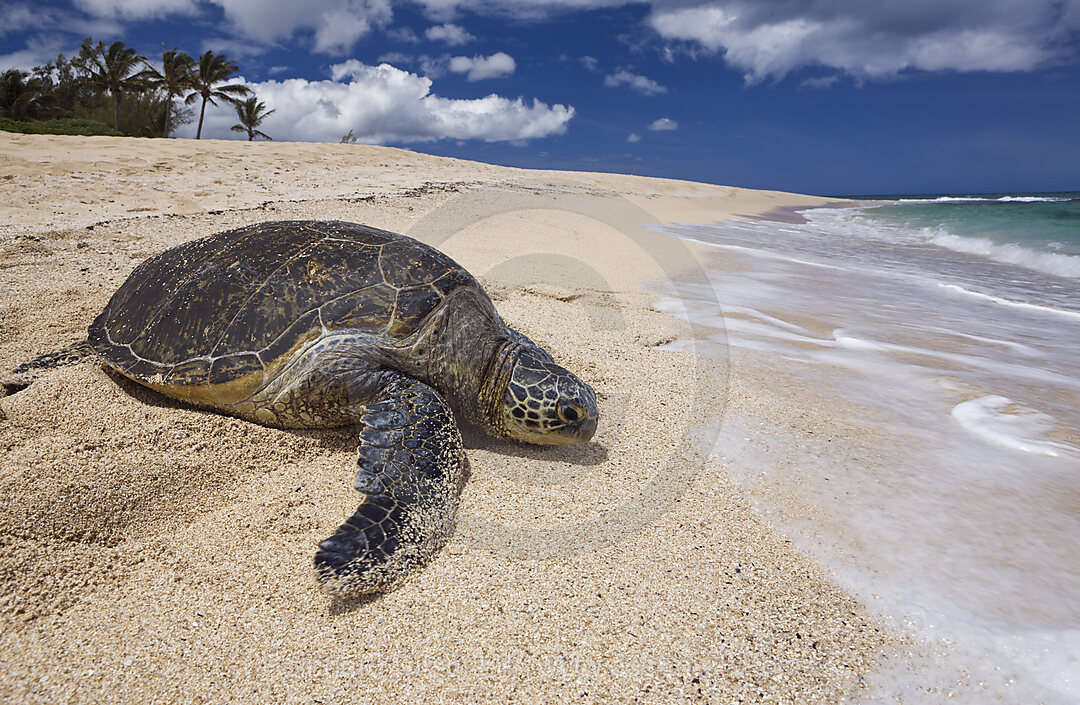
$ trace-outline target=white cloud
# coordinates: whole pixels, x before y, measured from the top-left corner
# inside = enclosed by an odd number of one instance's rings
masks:
[[[157,18],[173,15],[191,15],[199,12],[195,0],[75,0],[74,5],[93,16],[111,18],[138,19],[148,19]]]
[[[666,42],[659,50],[664,57],[717,55],[752,82],[781,78],[804,67],[825,68],[860,80],[891,77],[902,71],[1030,71],[1077,58],[1080,32],[1080,0],[774,0],[413,0],[434,24],[425,33],[428,39],[456,46],[472,36],[452,20],[460,15],[535,20],[597,8],[631,6],[648,10],[645,23]],[[226,17],[213,35],[266,48],[298,41],[314,51],[334,55],[347,54],[364,38],[377,31],[399,41],[414,41],[415,35],[407,27],[393,26],[393,7],[402,0],[100,0],[75,0],[63,10],[26,0],[14,0],[5,5],[0,35],[36,37],[39,43],[65,36],[123,39],[127,22],[187,14],[210,16],[208,5],[220,6]],[[14,46],[10,57],[24,63],[33,49]],[[599,68],[596,61],[583,57],[582,64],[591,71]]]
[[[315,30],[314,51],[333,54],[344,54],[351,50],[357,40],[371,31],[374,26],[384,26],[392,20],[392,13],[388,0],[368,0],[364,2],[350,2],[346,6],[337,8],[323,15]]]
[[[411,28],[405,27],[389,27],[384,30],[385,35],[392,40],[407,43],[411,43],[415,44],[420,42],[419,37],[415,34]]]
[[[429,78],[435,79],[441,77],[447,72],[450,59],[449,55],[445,55],[438,57],[434,57],[427,55],[422,55],[417,58],[419,65],[421,74]]]
[[[493,94],[483,98],[468,100],[443,98],[431,93],[432,80],[385,64],[370,66],[353,59],[332,67],[332,80],[312,81],[293,79],[247,84],[267,107],[276,111],[260,128],[276,140],[315,141],[337,141],[351,129],[359,142],[374,144],[433,141],[446,138],[512,142],[540,138],[564,133],[574,114],[573,106],[550,105],[535,100],[530,104],[519,98],[513,100]],[[229,129],[236,121],[235,110],[226,104],[207,108],[204,137],[237,138]],[[184,125],[177,133],[188,138],[194,135],[195,125]]]
[[[652,131],[671,131],[676,130],[679,128],[677,121],[669,118],[659,118],[648,125],[648,129]]]
[[[16,69],[27,72],[37,66],[42,65],[55,58],[58,52],[50,50],[45,54],[37,48],[29,48],[18,51],[0,55],[0,66],[4,72],[9,69]]]
[[[239,34],[267,44],[292,37],[299,32],[313,31],[314,35],[314,49],[319,52],[333,54],[347,53],[359,39],[376,28],[385,28],[394,19],[390,0],[307,0],[300,2],[293,0],[208,0],[222,7],[227,18]]]
[[[615,73],[609,75],[605,78],[604,85],[607,87],[616,87],[625,85],[638,92],[649,96],[666,93],[668,89],[655,81],[644,76],[635,74],[625,70],[620,70]]]
[[[265,54],[267,47],[260,43],[232,38],[216,37],[208,37],[201,42],[200,51],[212,51],[216,54],[225,54],[229,59],[236,60],[243,58],[257,57]]]
[[[387,63],[397,66],[418,66],[420,74],[432,79],[436,79],[444,75],[447,71],[451,56],[445,55],[434,57],[426,54],[414,55],[391,51],[381,55],[378,59],[378,63]]]
[[[59,53],[64,52],[70,57],[71,45],[64,43],[62,38],[53,34],[49,36],[38,35],[29,39],[24,49],[0,56],[0,72],[13,68],[29,72],[32,68],[54,61]]]
[[[635,133],[630,133],[627,138],[627,143],[636,143],[641,141],[642,137]]]
[[[90,16],[72,10],[38,5],[14,4],[7,6],[0,3],[0,38],[12,34],[14,41],[23,40],[24,48],[0,57],[0,70],[11,68],[27,69],[55,60],[58,53],[63,52],[69,57],[77,53],[82,38],[89,36],[106,41],[112,41],[123,38],[123,23],[114,17]]]
[[[905,70],[940,71],[1030,71],[1077,57],[1076,37],[1080,32],[1080,0],[820,0],[419,0],[429,16],[447,19],[463,13],[535,19],[587,9],[634,5],[652,6],[646,23],[672,44],[662,49],[666,56],[675,56],[678,50],[719,54],[751,82],[780,78],[803,67],[825,66],[862,79],[891,77]]]
[[[804,80],[799,84],[799,88],[822,89],[828,88],[834,85],[840,80],[838,76],[834,75],[829,76],[811,77]]]
[[[847,0],[790,0],[782,4],[729,0],[717,0],[691,5],[655,0],[648,23],[663,37],[723,55],[726,62],[742,71],[750,84],[770,77],[778,79],[799,68],[814,65],[834,68],[859,78],[885,78],[909,69],[932,71],[1029,71],[1065,57],[1076,51],[1067,45],[1068,38],[1080,29],[1080,0],[984,0],[974,3],[963,0],[936,0],[927,3],[908,0],[876,0],[872,4]]]
[[[415,57],[411,55],[396,51],[391,51],[381,55],[377,58],[378,63],[387,63],[399,66],[409,66],[415,61]]]
[[[516,63],[512,57],[503,52],[498,52],[487,57],[475,56],[471,58],[463,56],[457,56],[450,59],[448,68],[452,73],[467,73],[466,77],[469,82],[506,76],[512,74],[516,68]]]
[[[455,24],[447,23],[430,27],[425,31],[425,35],[429,40],[436,41],[441,41],[450,46],[461,46],[477,38],[462,27]]]
[[[56,12],[48,8],[32,8],[28,5],[11,5],[3,9],[5,19],[0,25],[0,37],[15,33],[24,33],[30,30],[39,30],[61,21]]]
[[[599,73],[598,60],[594,57],[586,55],[579,58],[581,63],[589,72]]]
[[[510,17],[517,19],[535,20],[545,18],[555,14],[608,7],[616,7],[627,4],[641,4],[646,0],[417,0],[423,7],[427,16],[438,21],[450,21],[464,12]]]
[[[804,66],[826,66],[860,78],[885,78],[906,70],[943,71],[1030,71],[1077,57],[1076,35],[1080,34],[1080,0],[775,0],[418,0],[428,16],[446,21],[462,13],[536,19],[583,10],[619,6],[651,6],[647,23],[665,39],[683,43],[685,49],[718,53],[751,82],[781,77]]]

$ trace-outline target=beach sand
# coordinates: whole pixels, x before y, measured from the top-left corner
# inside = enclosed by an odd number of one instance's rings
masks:
[[[710,432],[731,407],[790,433],[821,433],[830,420],[789,419],[782,391],[753,361],[659,349],[662,344],[696,335],[685,323],[655,310],[643,283],[692,284],[702,275],[692,246],[642,226],[651,223],[706,223],[822,205],[825,199],[642,177],[513,169],[372,146],[15,135],[0,133],[0,370],[80,339],[113,292],[142,260],[179,243],[243,224],[293,218],[343,219],[413,235],[439,247],[477,275],[505,317],[596,388],[603,416],[592,443],[567,447],[527,447],[464,430],[472,468],[454,537],[435,559],[398,589],[375,599],[340,602],[317,591],[312,572],[313,551],[354,509],[355,432],[274,430],[178,404],[87,364],[56,370],[0,402],[0,621],[0,700],[7,702],[724,702],[843,702],[871,685],[894,636],[754,510],[709,451]]]

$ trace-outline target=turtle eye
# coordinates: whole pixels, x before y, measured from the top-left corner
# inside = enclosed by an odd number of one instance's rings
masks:
[[[569,423],[573,423],[579,420],[582,415],[580,408],[575,405],[565,404],[559,406],[559,413],[563,420]]]

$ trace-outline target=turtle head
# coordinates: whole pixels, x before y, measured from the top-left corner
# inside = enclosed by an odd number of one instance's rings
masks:
[[[504,436],[525,442],[543,444],[571,444],[589,441],[596,430],[599,415],[594,390],[574,374],[554,362],[544,350],[530,346],[520,346],[499,407],[495,410],[499,417],[495,424]]]

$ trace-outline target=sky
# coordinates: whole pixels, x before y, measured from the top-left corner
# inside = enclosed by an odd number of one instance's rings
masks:
[[[273,112],[260,129],[276,140],[339,142],[350,131],[359,143],[384,144],[428,153],[521,167],[616,172],[825,195],[914,194],[1080,190],[1080,0],[329,0],[0,0],[0,69],[30,67],[77,52],[83,38],[125,42],[153,61],[174,46],[196,56],[210,49],[237,61],[244,81]],[[233,109],[225,105],[208,111],[203,137],[247,139],[229,128],[238,121]],[[180,137],[194,137],[194,122],[177,131]]]

